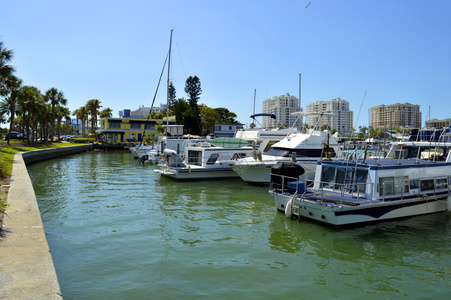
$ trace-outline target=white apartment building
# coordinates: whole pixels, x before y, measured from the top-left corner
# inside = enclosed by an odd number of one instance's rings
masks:
[[[263,101],[263,113],[268,113],[276,115],[276,119],[272,119],[268,117],[264,117],[261,124],[265,127],[277,127],[282,125],[286,125],[289,127],[293,126],[295,122],[297,117],[290,115],[294,112],[301,111],[299,107],[299,101],[297,97],[288,94],[277,97],[275,97]]]
[[[340,133],[346,135],[351,134],[353,130],[353,111],[349,111],[349,102],[345,100],[338,98],[328,101],[318,101],[307,105],[307,116],[306,123],[311,127],[315,126],[318,122],[318,129],[325,128],[332,130],[334,129]],[[324,116],[320,117],[317,115],[308,116],[309,113],[327,113],[334,114],[334,116]]]

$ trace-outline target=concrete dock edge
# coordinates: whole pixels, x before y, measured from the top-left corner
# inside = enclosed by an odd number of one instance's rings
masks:
[[[59,156],[92,150],[92,145],[85,145],[64,148],[54,148],[18,153],[14,157],[13,167],[7,201],[9,206],[6,212],[8,216],[5,216],[3,229],[0,233],[0,299],[62,299],[61,291],[46,237],[34,190],[25,164]]]

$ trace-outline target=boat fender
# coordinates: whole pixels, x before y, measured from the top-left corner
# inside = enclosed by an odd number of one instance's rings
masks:
[[[287,218],[290,218],[292,215],[292,204],[293,198],[291,198],[289,202],[288,200],[288,202],[285,209],[285,214]]]

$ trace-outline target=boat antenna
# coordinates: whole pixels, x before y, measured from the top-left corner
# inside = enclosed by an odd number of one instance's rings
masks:
[[[301,73],[299,73],[299,110],[302,111],[301,100]],[[299,120],[299,131],[301,131],[302,123],[302,117],[300,117]]]
[[[256,89],[254,89],[254,96],[253,115],[255,115],[255,109],[256,95]],[[255,127],[255,123],[255,118],[253,118],[253,123],[251,124],[254,124],[253,127]]]

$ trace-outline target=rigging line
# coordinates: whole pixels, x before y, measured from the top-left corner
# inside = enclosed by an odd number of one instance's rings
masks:
[[[182,68],[185,78],[188,78],[185,71],[182,59],[178,45],[178,42],[176,37],[174,33],[174,37],[177,48],[177,50],[181,64]]]
[[[356,131],[356,126],[358,121],[361,110],[362,109],[365,97],[366,97],[367,92],[366,89],[361,103],[361,104],[356,120],[356,121],[354,125],[354,129],[351,134],[350,138],[350,142],[352,140],[354,133],[355,129]]]
[[[157,88],[155,92],[154,97],[152,102],[147,120],[145,124],[142,138],[144,141],[145,130],[146,132],[148,122],[149,122],[150,117],[152,112],[152,107],[153,109],[154,104],[158,91],[164,71],[169,55],[169,50],[168,53],[166,57],[158,83]]]

